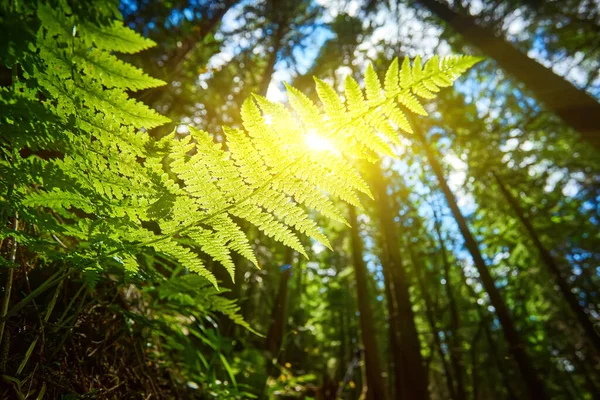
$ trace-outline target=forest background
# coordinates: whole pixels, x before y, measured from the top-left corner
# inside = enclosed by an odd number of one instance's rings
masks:
[[[3,1],[0,93],[2,306],[0,328],[1,394],[7,398],[432,399],[597,399],[600,392],[599,290],[600,286],[600,158],[600,4],[593,0],[457,0],[347,1],[242,0],[97,1],[92,8],[75,1],[21,2]],[[295,105],[293,87],[317,103],[329,93],[312,76],[320,78],[348,101],[348,75],[366,89],[367,101],[372,101],[375,74],[385,87],[400,73],[401,88],[404,56],[412,60],[414,82],[422,61],[453,54],[474,55],[452,79],[464,74],[451,89],[443,79],[412,91],[427,101],[402,103],[407,120],[392,119],[398,135],[388,154],[357,165],[373,196],[340,190],[332,203],[340,215],[320,203],[319,215],[303,205],[326,239],[302,237],[296,242],[282,230],[275,233],[241,212],[230,219],[248,239],[248,247],[228,229],[228,254],[213,231],[200,230],[162,247],[160,237],[187,219],[169,182],[195,182],[186,172],[192,155],[217,142],[232,148],[241,143],[253,111],[246,101],[254,93],[274,102]],[[317,133],[305,139],[315,164],[334,165],[338,148]],[[115,203],[129,198],[150,217],[124,231],[122,220],[136,214],[102,199],[105,195]],[[287,154],[259,150],[251,161],[275,169]],[[364,146],[378,154],[386,150],[374,134]],[[144,204],[143,188],[161,191],[153,204]],[[142,253],[133,251],[133,242],[151,243]],[[230,175],[214,168],[207,179]],[[181,164],[169,163],[169,152],[180,156]],[[113,167],[119,169],[119,182],[110,181]],[[136,179],[141,164],[151,172]],[[151,41],[120,29],[124,25]],[[324,106],[334,116],[334,100]],[[192,196],[211,198],[208,190]]]

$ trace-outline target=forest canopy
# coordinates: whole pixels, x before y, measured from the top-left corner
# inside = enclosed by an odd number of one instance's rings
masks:
[[[34,399],[384,399],[595,399],[600,391],[600,205],[600,35],[600,7],[592,1],[447,0],[247,0],[93,0],[8,0],[0,3],[0,238],[0,393],[3,398]]]

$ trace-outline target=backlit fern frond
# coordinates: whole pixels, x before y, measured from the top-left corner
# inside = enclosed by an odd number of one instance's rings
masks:
[[[59,0],[59,8],[42,4],[29,10],[37,30],[19,60],[24,79],[0,90],[0,112],[2,149],[0,166],[2,195],[0,209],[18,213],[25,221],[37,226],[42,235],[61,235],[69,245],[52,254],[79,263],[80,270],[91,276],[110,264],[134,275],[139,269],[136,256],[148,248],[216,284],[216,278],[206,266],[207,259],[218,260],[234,278],[233,252],[258,264],[240,221],[244,219],[266,235],[307,256],[299,235],[305,235],[331,247],[310,210],[337,221],[347,223],[333,201],[337,198],[360,208],[359,194],[372,195],[358,171],[356,159],[376,160],[381,154],[393,155],[393,145],[399,143],[398,129],[411,133],[406,112],[427,115],[420,99],[430,99],[478,60],[469,56],[434,57],[423,65],[418,57],[414,62],[393,60],[382,82],[370,65],[365,72],[364,91],[354,79],[347,77],[343,98],[325,82],[315,79],[320,106],[296,89],[288,86],[289,107],[257,95],[245,101],[240,111],[243,124],[239,129],[224,127],[225,144],[216,143],[212,134],[190,127],[188,134],[171,134],[155,140],[146,130],[168,123],[168,119],[128,95],[127,91],[153,88],[164,83],[119,60],[114,53],[134,53],[154,44],[114,19],[114,6],[99,10],[95,21],[86,20]]]
[[[243,129],[224,128],[227,147],[215,143],[208,133],[190,127],[190,134],[179,140],[172,134],[170,151],[166,157],[170,163],[170,169],[181,183],[167,178],[175,196],[188,195],[181,212],[174,212],[159,223],[167,243],[174,236],[185,238],[225,266],[233,278],[233,267],[229,251],[236,251],[247,258],[250,252],[239,252],[244,241],[240,235],[237,241],[219,234],[223,222],[232,223],[232,217],[248,221],[268,236],[306,255],[297,234],[305,234],[329,247],[329,242],[304,208],[314,208],[324,215],[341,222],[345,221],[330,199],[337,198],[360,208],[358,192],[370,195],[369,188],[358,172],[355,159],[376,157],[378,153],[394,154],[388,143],[398,143],[397,127],[410,131],[405,107],[418,113],[425,113],[418,97],[429,97],[428,93],[439,90],[436,82],[452,81],[478,59],[470,57],[450,57],[440,61],[435,57],[422,67],[418,58],[412,69],[406,60],[401,73],[396,59],[389,67],[383,86],[371,66],[367,69],[364,94],[357,82],[349,78],[346,83],[345,101],[326,83],[316,79],[317,92],[322,104],[320,108],[295,88],[287,87],[291,111],[281,104],[272,102],[260,96],[249,99],[242,106]],[[309,140],[325,140],[329,145],[325,150],[311,149]]]

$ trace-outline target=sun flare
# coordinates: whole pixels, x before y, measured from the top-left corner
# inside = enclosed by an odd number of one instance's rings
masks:
[[[316,131],[312,130],[306,134],[305,138],[305,142],[308,148],[315,151],[326,151],[335,152],[336,150],[334,144],[328,139],[320,135]]]

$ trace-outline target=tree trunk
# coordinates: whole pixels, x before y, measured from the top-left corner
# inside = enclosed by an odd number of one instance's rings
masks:
[[[273,49],[270,54],[262,77],[258,91],[258,94],[262,96],[266,96],[274,71],[274,68],[277,61],[278,54],[282,46],[281,42],[284,35],[284,24],[279,22],[278,28],[275,34],[273,44]]]
[[[388,254],[388,265],[383,265],[383,268],[388,270],[392,279],[398,314],[397,320],[400,337],[400,350],[402,354],[403,378],[402,386],[403,392],[401,396],[396,394],[398,398],[409,400],[419,400],[428,398],[428,376],[422,359],[420,342],[414,319],[414,313],[410,299],[408,282],[405,269],[403,265],[396,230],[392,216],[397,214],[391,208],[387,194],[385,181],[380,167],[376,165],[371,168],[371,186],[374,191],[381,232]]]
[[[485,323],[482,319],[480,322],[476,332],[471,342],[471,347],[470,351],[471,355],[471,377],[473,396],[473,400],[478,400],[479,396],[479,384],[477,370],[477,344],[482,331],[482,324]]]
[[[559,116],[570,126],[580,132],[582,138],[596,147],[600,149],[600,104],[591,96],[584,91],[579,89],[562,77],[530,58],[504,39],[495,35],[490,29],[477,25],[474,18],[467,15],[460,14],[438,0],[416,0],[464,37],[465,41],[478,48],[487,56],[493,58],[503,70],[512,75],[526,86],[540,102],[544,103],[547,108]]]
[[[404,374],[402,370],[404,366],[402,353],[400,347],[400,342],[398,324],[398,314],[396,300],[394,293],[394,289],[391,275],[387,268],[382,267],[382,272],[384,279],[384,284],[388,314],[389,331],[390,339],[391,356],[390,358],[393,365],[394,389],[395,399],[403,400],[403,379]],[[389,265],[389,256],[387,253],[386,245],[382,240],[380,244],[382,255],[381,253],[380,261],[383,267]]]
[[[434,343],[442,364],[449,393],[451,399],[457,400],[459,399],[463,400],[466,398],[458,398],[454,385],[454,378],[453,373],[447,361],[445,356],[441,339],[438,332],[437,318],[433,310],[434,310],[433,302],[430,296],[423,273],[425,266],[419,262],[410,242],[405,244],[407,245],[412,264],[414,276],[416,277],[425,305],[425,312],[428,323],[432,332]]]
[[[368,276],[366,266],[363,257],[363,245],[359,233],[355,207],[349,206],[349,222],[351,226],[351,235],[352,253],[356,282],[359,313],[359,319],[361,330],[365,356],[365,364],[367,384],[368,389],[367,394],[367,398],[373,400],[386,399],[386,393],[383,385],[380,359],[374,332],[374,323],[370,303],[367,282]]]
[[[510,378],[507,373],[507,369],[503,363],[503,359],[500,355],[490,329],[490,325],[493,324],[493,320],[486,308],[476,303],[478,296],[472,287],[466,283],[467,278],[462,269],[460,271],[466,288],[469,294],[473,299],[476,305],[476,310],[478,314],[480,323],[479,325],[485,334],[489,349],[489,355],[491,356],[492,360],[497,367],[501,377],[502,377],[502,383],[507,391],[508,397],[509,400],[515,400],[519,398],[515,393],[512,387]]]
[[[285,322],[286,306],[288,290],[288,282],[291,275],[292,268],[288,268],[281,272],[282,276],[281,276],[278,290],[272,312],[271,323],[269,327],[266,339],[266,349],[270,354],[272,358],[278,358],[283,341],[285,326]],[[285,250],[284,261],[284,265],[291,265],[293,261],[293,253],[291,249],[286,247]]]
[[[579,303],[576,297],[573,293],[569,284],[561,275],[560,270],[553,257],[543,244],[532,223],[525,215],[523,210],[504,184],[500,177],[496,173],[491,171],[500,189],[506,200],[526,230],[539,253],[543,261],[553,277],[557,286],[579,321],[591,343],[595,346],[597,352],[600,353],[600,337],[589,317]]]
[[[465,219],[460,210],[453,194],[448,186],[441,166],[423,135],[420,131],[418,134],[432,169],[437,177],[438,182],[464,239],[465,245],[471,256],[480,276],[481,281],[490,298],[490,302],[494,306],[512,355],[517,363],[521,374],[527,385],[531,399],[548,399],[545,388],[540,379],[530,359],[525,350],[525,345],[515,326],[508,308],[497,288],[479,249],[478,245],[469,229]]]
[[[461,342],[459,335],[460,320],[453,289],[453,285],[450,275],[450,265],[447,254],[441,231],[440,223],[437,215],[434,210],[434,227],[440,244],[440,248],[444,273],[444,278],[446,281],[445,287],[450,311],[451,335],[449,342],[450,346],[450,357],[456,383],[456,394],[459,399],[466,399],[466,394],[464,386],[463,370],[464,366],[462,360],[461,353],[462,349]]]

